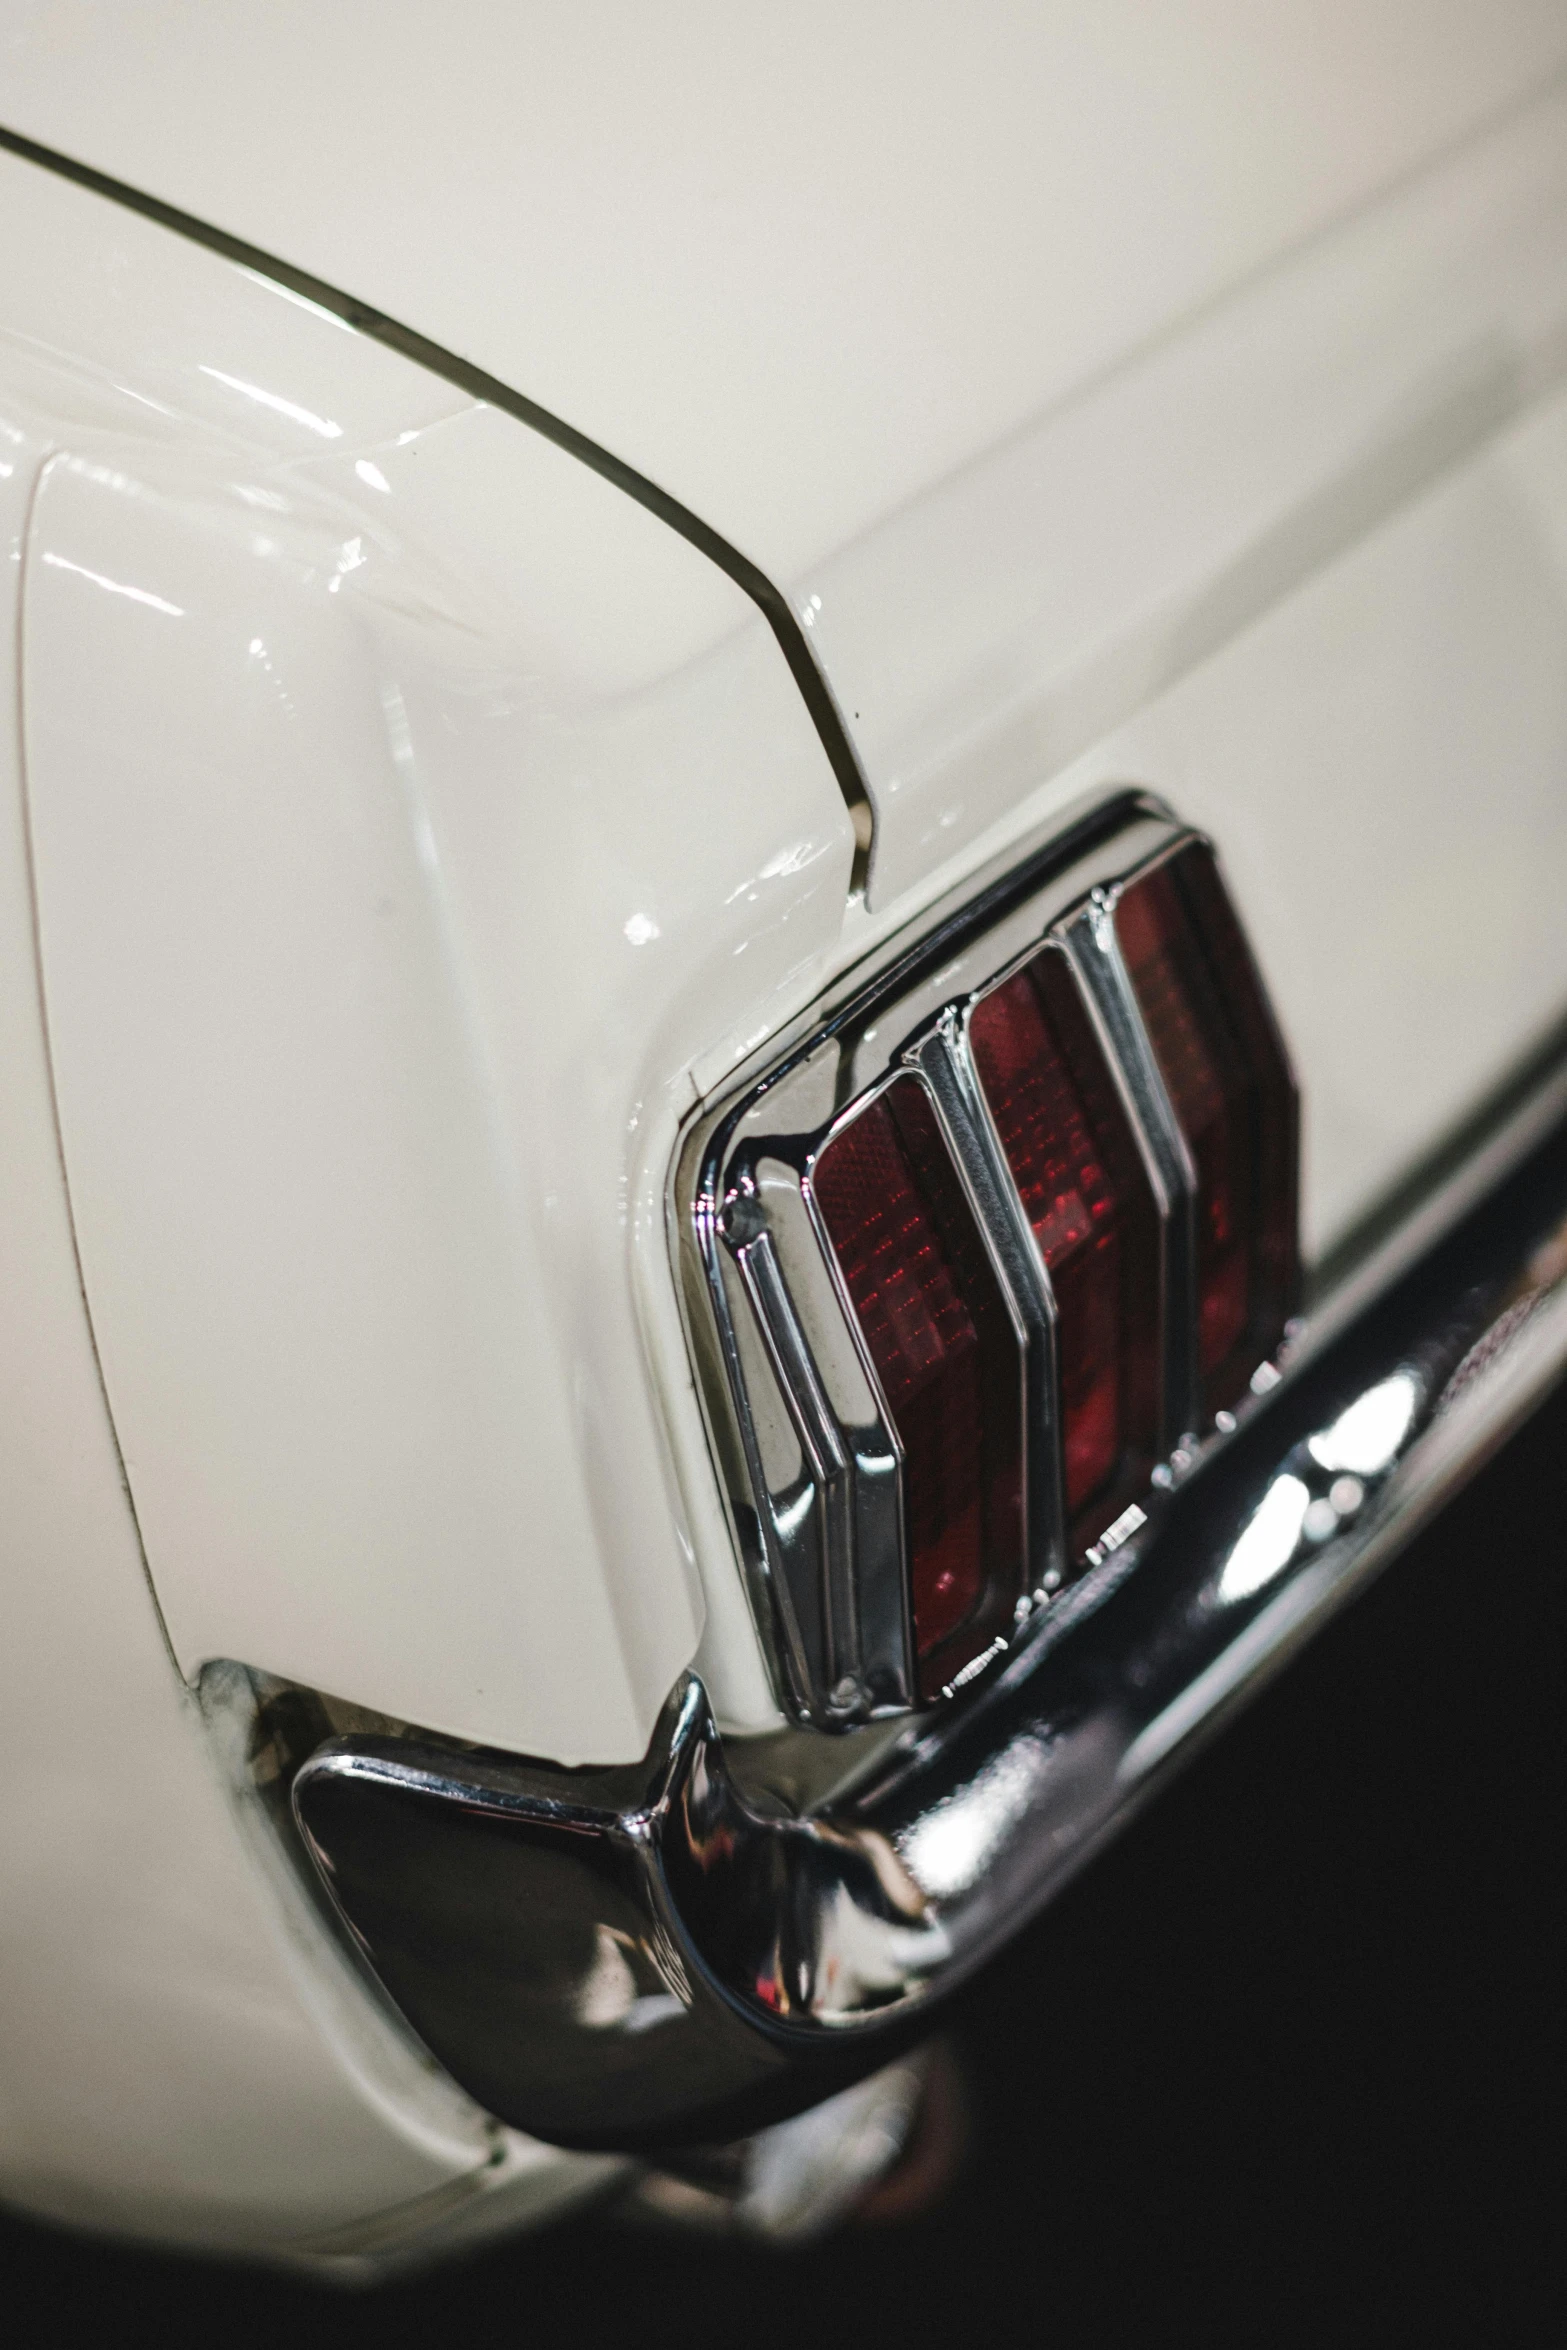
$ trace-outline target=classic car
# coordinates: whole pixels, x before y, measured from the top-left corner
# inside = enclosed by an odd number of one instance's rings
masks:
[[[7,719],[0,741],[1,1162],[0,2192],[28,2212],[162,2242],[370,2275],[609,2193],[786,2239],[828,2224],[899,2159],[946,1994],[976,1971],[1520,1420],[1567,1358],[1567,10],[1543,0],[1059,6],[461,7],[35,3],[0,18],[0,466]]]

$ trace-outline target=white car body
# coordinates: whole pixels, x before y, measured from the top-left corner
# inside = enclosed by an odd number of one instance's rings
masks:
[[[674,1682],[695,1662],[726,1731],[781,1722],[709,1462],[668,1256],[665,1190],[681,1124],[829,984],[963,877],[1109,782],[1148,786],[1219,841],[1302,1081],[1307,1260],[1322,1263],[1567,1008],[1567,9],[1526,1],[1138,8],[576,9],[138,5],[87,11],[46,0],[0,22],[0,459],[7,719],[0,756],[1,1287],[0,2190],[34,2212],[191,2245],[355,2260],[485,2215],[534,2217],[597,2185],[613,2163],[539,2145],[480,2111],[378,2006],[271,1854],[192,1692],[225,1659],[454,1738],[570,1764],[635,1762]],[[764,576],[803,628],[864,780],[849,792],[739,565]],[[586,457],[473,390],[478,370],[594,446]],[[411,330],[402,349],[301,290],[308,279]]]

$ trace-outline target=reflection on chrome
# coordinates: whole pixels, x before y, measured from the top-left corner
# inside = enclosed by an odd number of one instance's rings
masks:
[[[816,1506],[817,1496],[814,1485],[803,1484],[793,1498],[775,1511],[775,1522],[781,1535],[787,1537],[795,1534],[810,1517]]]
[[[1226,1559],[1214,1590],[1219,1605],[1230,1605],[1253,1596],[1289,1568],[1302,1542],[1321,1546],[1360,1510],[1365,1498],[1364,1480],[1380,1477],[1393,1468],[1413,1431],[1423,1396],[1423,1385],[1416,1373],[1403,1367],[1371,1387],[1337,1414],[1328,1427],[1309,1436],[1291,1459],[1305,1476],[1287,1472],[1274,1477]],[[1306,1481],[1314,1468],[1333,1476],[1328,1491],[1314,1495]]]
[[[809,2010],[818,2022],[828,2026],[849,2024],[908,1995],[910,1988],[937,1974],[953,1953],[950,1938],[938,1920],[926,1917],[916,1924],[887,1919],[864,1906],[847,1883],[823,1888],[816,1921],[817,1942]]]
[[[1307,1486],[1299,1477],[1286,1474],[1274,1479],[1230,1553],[1218,1581],[1217,1596],[1221,1604],[1230,1604],[1255,1594],[1289,1565],[1299,1544],[1311,1499]]]
[[[638,1948],[629,1935],[600,1923],[595,1930],[595,1957],[575,1996],[576,2021],[588,2028],[639,2031],[679,2017],[687,2004],[668,1991],[643,1995],[627,1955]]]
[[[1309,1542],[1320,1543],[1326,1541],[1337,1531],[1341,1523],[1357,1513],[1364,1499],[1364,1487],[1357,1477],[1345,1475],[1335,1478],[1326,1496],[1320,1496],[1312,1501],[1305,1514],[1302,1531]]]
[[[951,1793],[898,1839],[899,1852],[912,1877],[928,1897],[941,1901],[967,1890],[978,1881],[1018,1820],[1026,1814],[1048,1763],[1051,1747],[1045,1740],[1024,1737],[994,1757],[970,1782]]]
[[[1361,1395],[1326,1430],[1308,1439],[1308,1450],[1321,1468],[1362,1478],[1375,1475],[1392,1465],[1408,1433],[1420,1401],[1420,1384],[1412,1372],[1402,1369]]]

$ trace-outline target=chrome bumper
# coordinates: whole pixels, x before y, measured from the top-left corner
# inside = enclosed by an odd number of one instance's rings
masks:
[[[807,1817],[771,1816],[740,1792],[698,1680],[676,1690],[643,1766],[577,1773],[395,1738],[336,1739],[311,1755],[293,1781],[294,1817],[328,1888],[384,1987],[441,2064],[494,2114],[572,2147],[631,2149],[737,2135],[814,2101],[892,2057],[933,2008],[1053,1894],[1209,1726],[1386,1559],[1535,1402],[1567,1357],[1567,1085],[1558,1077],[1307,1327],[1279,1380],[1151,1500],[1145,1521],[1055,1604],[961,1701],[914,1723],[857,1787]]]

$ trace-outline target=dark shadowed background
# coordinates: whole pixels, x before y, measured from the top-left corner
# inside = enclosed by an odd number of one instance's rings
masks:
[[[819,2344],[1238,2344],[1540,2346],[1564,2344],[1561,2026],[1567,1971],[1563,1922],[1567,1431],[1567,1393],[1556,1396],[1462,1496],[950,2011],[970,2083],[973,2149],[957,2185],[932,2213],[788,2255],[628,2231],[598,2217],[366,2295],[311,2288],[253,2269],[161,2259],[0,2218],[7,2331],[12,2341],[312,2346],[613,2342],[761,2350]]]

